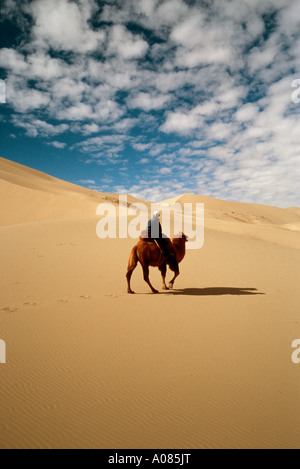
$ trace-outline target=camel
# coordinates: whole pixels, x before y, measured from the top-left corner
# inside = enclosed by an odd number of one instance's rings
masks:
[[[164,256],[159,246],[156,242],[147,239],[147,233],[143,232],[138,243],[132,250],[129,261],[127,273],[126,275],[128,284],[128,293],[132,294],[136,293],[131,289],[131,277],[139,262],[143,269],[144,279],[151,289],[153,293],[158,294],[159,292],[152,285],[149,279],[149,267],[158,267],[162,275],[163,284],[162,289],[165,290],[173,289],[175,280],[179,275],[179,263],[184,259],[186,252],[186,242],[188,241],[188,237],[181,233],[176,236],[172,240],[168,239],[169,247],[176,255],[176,260],[168,264],[170,268],[175,274],[168,287],[167,287],[166,282],[167,264]]]

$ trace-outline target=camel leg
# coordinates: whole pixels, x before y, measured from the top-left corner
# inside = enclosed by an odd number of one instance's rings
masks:
[[[169,290],[169,289],[166,284],[166,280],[167,266],[165,262],[161,267],[159,267],[160,272],[161,272],[163,283],[162,289],[165,290]]]
[[[149,279],[149,267],[147,266],[143,266],[144,279],[147,284],[148,284],[152,291],[152,292],[156,294],[159,293],[158,291],[154,289],[154,288],[151,284],[150,280]]]
[[[126,276],[128,285],[128,292],[129,294],[133,294],[135,293],[131,288],[131,279],[132,275],[138,264],[138,260],[136,248],[134,248],[131,254],[129,262]]]
[[[135,293],[131,288],[131,279],[133,272],[136,269],[131,269],[133,270],[129,270],[126,275],[127,279],[128,287],[128,292],[129,294],[133,294]]]
[[[174,286],[175,281],[180,274],[179,267],[177,267],[176,271],[175,269],[175,274],[173,279],[171,281],[169,285],[169,287],[171,290],[175,287]]]

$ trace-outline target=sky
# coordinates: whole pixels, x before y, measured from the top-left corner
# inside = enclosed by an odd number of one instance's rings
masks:
[[[125,193],[154,202],[188,193],[235,201],[273,205],[281,207],[300,206],[300,0],[19,0],[3,0],[1,8],[0,103],[1,142],[0,156],[34,168],[70,182],[102,192]]]

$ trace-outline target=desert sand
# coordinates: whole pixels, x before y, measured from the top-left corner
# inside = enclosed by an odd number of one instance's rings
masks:
[[[127,295],[125,273],[130,252],[135,243],[132,239],[100,240],[96,235],[98,203],[111,200],[117,208],[117,196],[97,193],[59,180],[0,158],[0,243],[1,247],[0,338],[6,342],[7,364],[0,364],[0,448],[133,448],[182,449],[205,448],[300,448],[300,365],[292,363],[292,342],[300,337],[300,208],[286,209],[221,201],[198,196],[184,195],[166,203],[205,202],[205,243],[203,249],[187,251],[174,290],[153,295],[143,280],[140,266],[134,273],[132,284],[137,295]],[[153,269],[150,278],[157,289],[161,287],[160,273]]]

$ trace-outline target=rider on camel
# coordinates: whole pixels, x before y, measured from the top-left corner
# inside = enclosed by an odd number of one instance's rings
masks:
[[[175,260],[175,254],[168,249],[168,239],[163,235],[160,220],[160,214],[157,210],[153,215],[153,218],[149,220],[147,230],[148,235],[148,239],[155,241],[159,246],[166,259],[167,262],[171,262]]]

